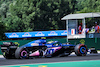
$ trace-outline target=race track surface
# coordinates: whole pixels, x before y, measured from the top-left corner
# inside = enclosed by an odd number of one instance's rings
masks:
[[[27,64],[32,64],[45,63],[58,62],[66,62],[79,61],[83,61],[96,60],[100,60],[100,54],[90,54],[86,56],[81,56],[71,55],[67,57],[61,57],[47,58],[41,58],[27,59],[8,59],[0,58],[0,66],[13,65]]]

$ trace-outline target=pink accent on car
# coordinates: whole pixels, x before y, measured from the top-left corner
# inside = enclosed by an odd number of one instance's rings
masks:
[[[38,50],[34,52],[29,55],[30,56],[39,56],[40,55],[39,50]]]
[[[21,53],[21,56],[25,56],[23,54],[24,52],[26,56],[27,55],[27,51],[23,50]]]
[[[53,47],[51,48],[47,48],[50,49],[61,49],[61,47]]]
[[[51,48],[47,48],[50,49],[54,49],[55,51],[55,52],[63,47],[53,47]]]

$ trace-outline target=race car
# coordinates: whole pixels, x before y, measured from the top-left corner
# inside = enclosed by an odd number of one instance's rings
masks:
[[[38,40],[32,41],[20,47],[18,47],[18,45],[13,44],[15,43],[9,42],[4,42],[2,46],[1,44],[1,49],[3,56],[7,59],[15,58],[19,59],[26,58],[41,57],[54,57],[59,56],[59,57],[63,56],[67,56],[71,54],[72,52],[76,52],[74,53],[78,56],[86,56],[88,50],[86,45],[82,44],[80,44],[74,45],[67,42],[68,43],[61,43],[58,41],[50,41],[46,42],[46,39],[40,39]]]

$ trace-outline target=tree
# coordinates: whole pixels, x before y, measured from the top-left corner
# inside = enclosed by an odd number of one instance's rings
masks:
[[[6,28],[4,24],[0,21],[0,40],[1,40],[5,39],[5,35],[4,34],[6,30]]]
[[[77,3],[77,9],[76,13],[90,13],[95,12],[93,13],[100,12],[100,0],[77,0],[78,5]],[[88,18],[90,19],[86,19],[87,26],[90,27],[94,26],[94,22],[98,22],[99,25],[100,23],[100,18]]]
[[[56,1],[52,0],[16,0],[16,2],[12,2],[14,3],[10,4],[10,8],[9,10],[11,14],[11,18],[7,19],[9,20],[13,19],[12,20],[11,26],[11,28],[14,23],[15,27],[20,26],[16,23],[18,23],[17,20],[15,20],[16,18],[18,19],[20,19],[20,24],[21,22],[20,29],[16,30],[9,29],[12,31],[27,31],[40,30],[44,30],[59,29],[66,29],[62,26],[65,24],[61,22],[61,18],[65,15],[70,13],[74,13],[75,9],[76,0],[54,0]],[[16,17],[14,20],[13,16],[14,17]],[[13,29],[17,29],[15,28],[13,27]]]
[[[93,12],[99,12],[100,11],[99,6],[100,8],[100,0],[77,0],[78,4],[77,5],[77,10],[80,12],[78,13],[82,13]]]

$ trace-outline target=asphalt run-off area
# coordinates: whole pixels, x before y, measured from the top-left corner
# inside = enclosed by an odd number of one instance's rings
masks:
[[[74,54],[71,55],[66,57],[60,57],[46,58],[41,58],[27,59],[6,59],[2,57],[0,59],[0,67],[100,67],[100,53],[98,54],[88,54],[85,56],[77,56]]]
[[[37,64],[31,64],[19,65],[5,66],[0,66],[1,67],[100,67],[100,60],[94,60],[90,61],[83,61],[69,62],[61,62],[55,63],[51,63]]]

